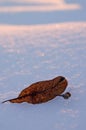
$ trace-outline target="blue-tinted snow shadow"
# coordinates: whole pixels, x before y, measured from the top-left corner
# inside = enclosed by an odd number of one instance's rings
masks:
[[[65,0],[65,2],[69,4],[73,3],[77,4],[77,3],[81,5],[83,8],[86,8],[85,5],[86,7],[86,0]]]
[[[32,2],[16,2],[12,1],[9,1],[5,2],[0,2],[0,7],[7,6],[7,7],[14,6],[45,6],[54,5],[50,3],[46,3]]]
[[[4,24],[19,25],[28,25],[41,24],[45,24],[54,23],[63,22],[78,21],[86,21],[85,12],[85,10],[75,10],[77,11],[73,10],[75,11],[59,11],[43,12],[27,12],[11,13],[0,13],[0,24]]]

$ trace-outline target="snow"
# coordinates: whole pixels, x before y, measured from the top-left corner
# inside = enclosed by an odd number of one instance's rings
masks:
[[[0,102],[4,101],[4,100],[17,97],[21,90],[33,83],[39,81],[53,78],[60,75],[65,76],[69,82],[68,87],[66,91],[69,91],[72,95],[71,99],[65,100],[60,97],[56,97],[56,98],[46,103],[34,105],[25,103],[19,104],[12,104],[8,102],[4,104],[0,104],[0,129],[3,130],[20,130],[18,129],[25,130],[58,130],[82,130],[86,128],[86,112],[85,114],[86,108],[85,97],[86,89],[85,84],[86,86],[86,81],[85,77],[86,77],[85,71],[86,67],[86,31],[85,0],[77,0],[76,2],[68,0],[66,1],[60,0],[47,0],[47,2],[42,0],[23,0],[19,1],[15,0],[1,0],[0,3]],[[23,10],[16,10],[19,6]],[[15,7],[13,11],[11,7]],[[26,11],[26,6],[28,7]],[[56,9],[53,11],[51,10]]]

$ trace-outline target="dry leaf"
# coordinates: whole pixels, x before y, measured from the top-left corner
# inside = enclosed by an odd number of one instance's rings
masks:
[[[63,77],[61,76],[59,76],[51,80],[41,81],[34,83],[28,87],[21,91],[21,92],[17,98],[12,99],[4,101],[3,103],[9,101],[12,103],[20,103],[25,102],[34,104],[46,102],[56,97],[57,96],[61,96],[65,98],[66,99],[67,99],[72,95],[68,92],[65,94],[61,95],[65,90],[68,84],[67,80]]]

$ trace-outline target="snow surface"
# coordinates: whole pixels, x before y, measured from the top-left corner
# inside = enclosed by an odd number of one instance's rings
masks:
[[[86,86],[85,88],[86,82],[86,71],[85,73],[86,67],[86,31],[85,0],[76,0],[76,3],[72,0],[72,2],[69,0],[64,1],[62,0],[47,0],[47,2],[40,0],[0,0],[0,102],[4,101],[4,100],[17,97],[21,90],[33,83],[39,81],[53,78],[60,75],[65,76],[68,80],[69,84],[66,91],[71,92],[72,96],[69,100],[65,100],[62,98],[58,97],[46,103],[34,105],[25,103],[19,104],[12,104],[10,103],[0,104],[0,130],[69,130],[84,130],[86,127],[86,104],[85,100]],[[12,11],[12,7],[15,6]],[[18,11],[18,6],[20,8]],[[25,7],[27,6],[27,10]]]

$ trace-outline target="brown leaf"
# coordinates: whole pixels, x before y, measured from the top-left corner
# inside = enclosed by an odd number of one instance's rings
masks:
[[[13,103],[20,103],[25,102],[34,104],[46,102],[56,97],[57,96],[64,96],[62,95],[61,95],[65,90],[68,84],[67,80],[63,77],[61,76],[59,76],[51,80],[41,81],[34,83],[28,87],[21,91],[21,92],[17,98],[12,99],[4,101],[3,103],[9,101]]]

